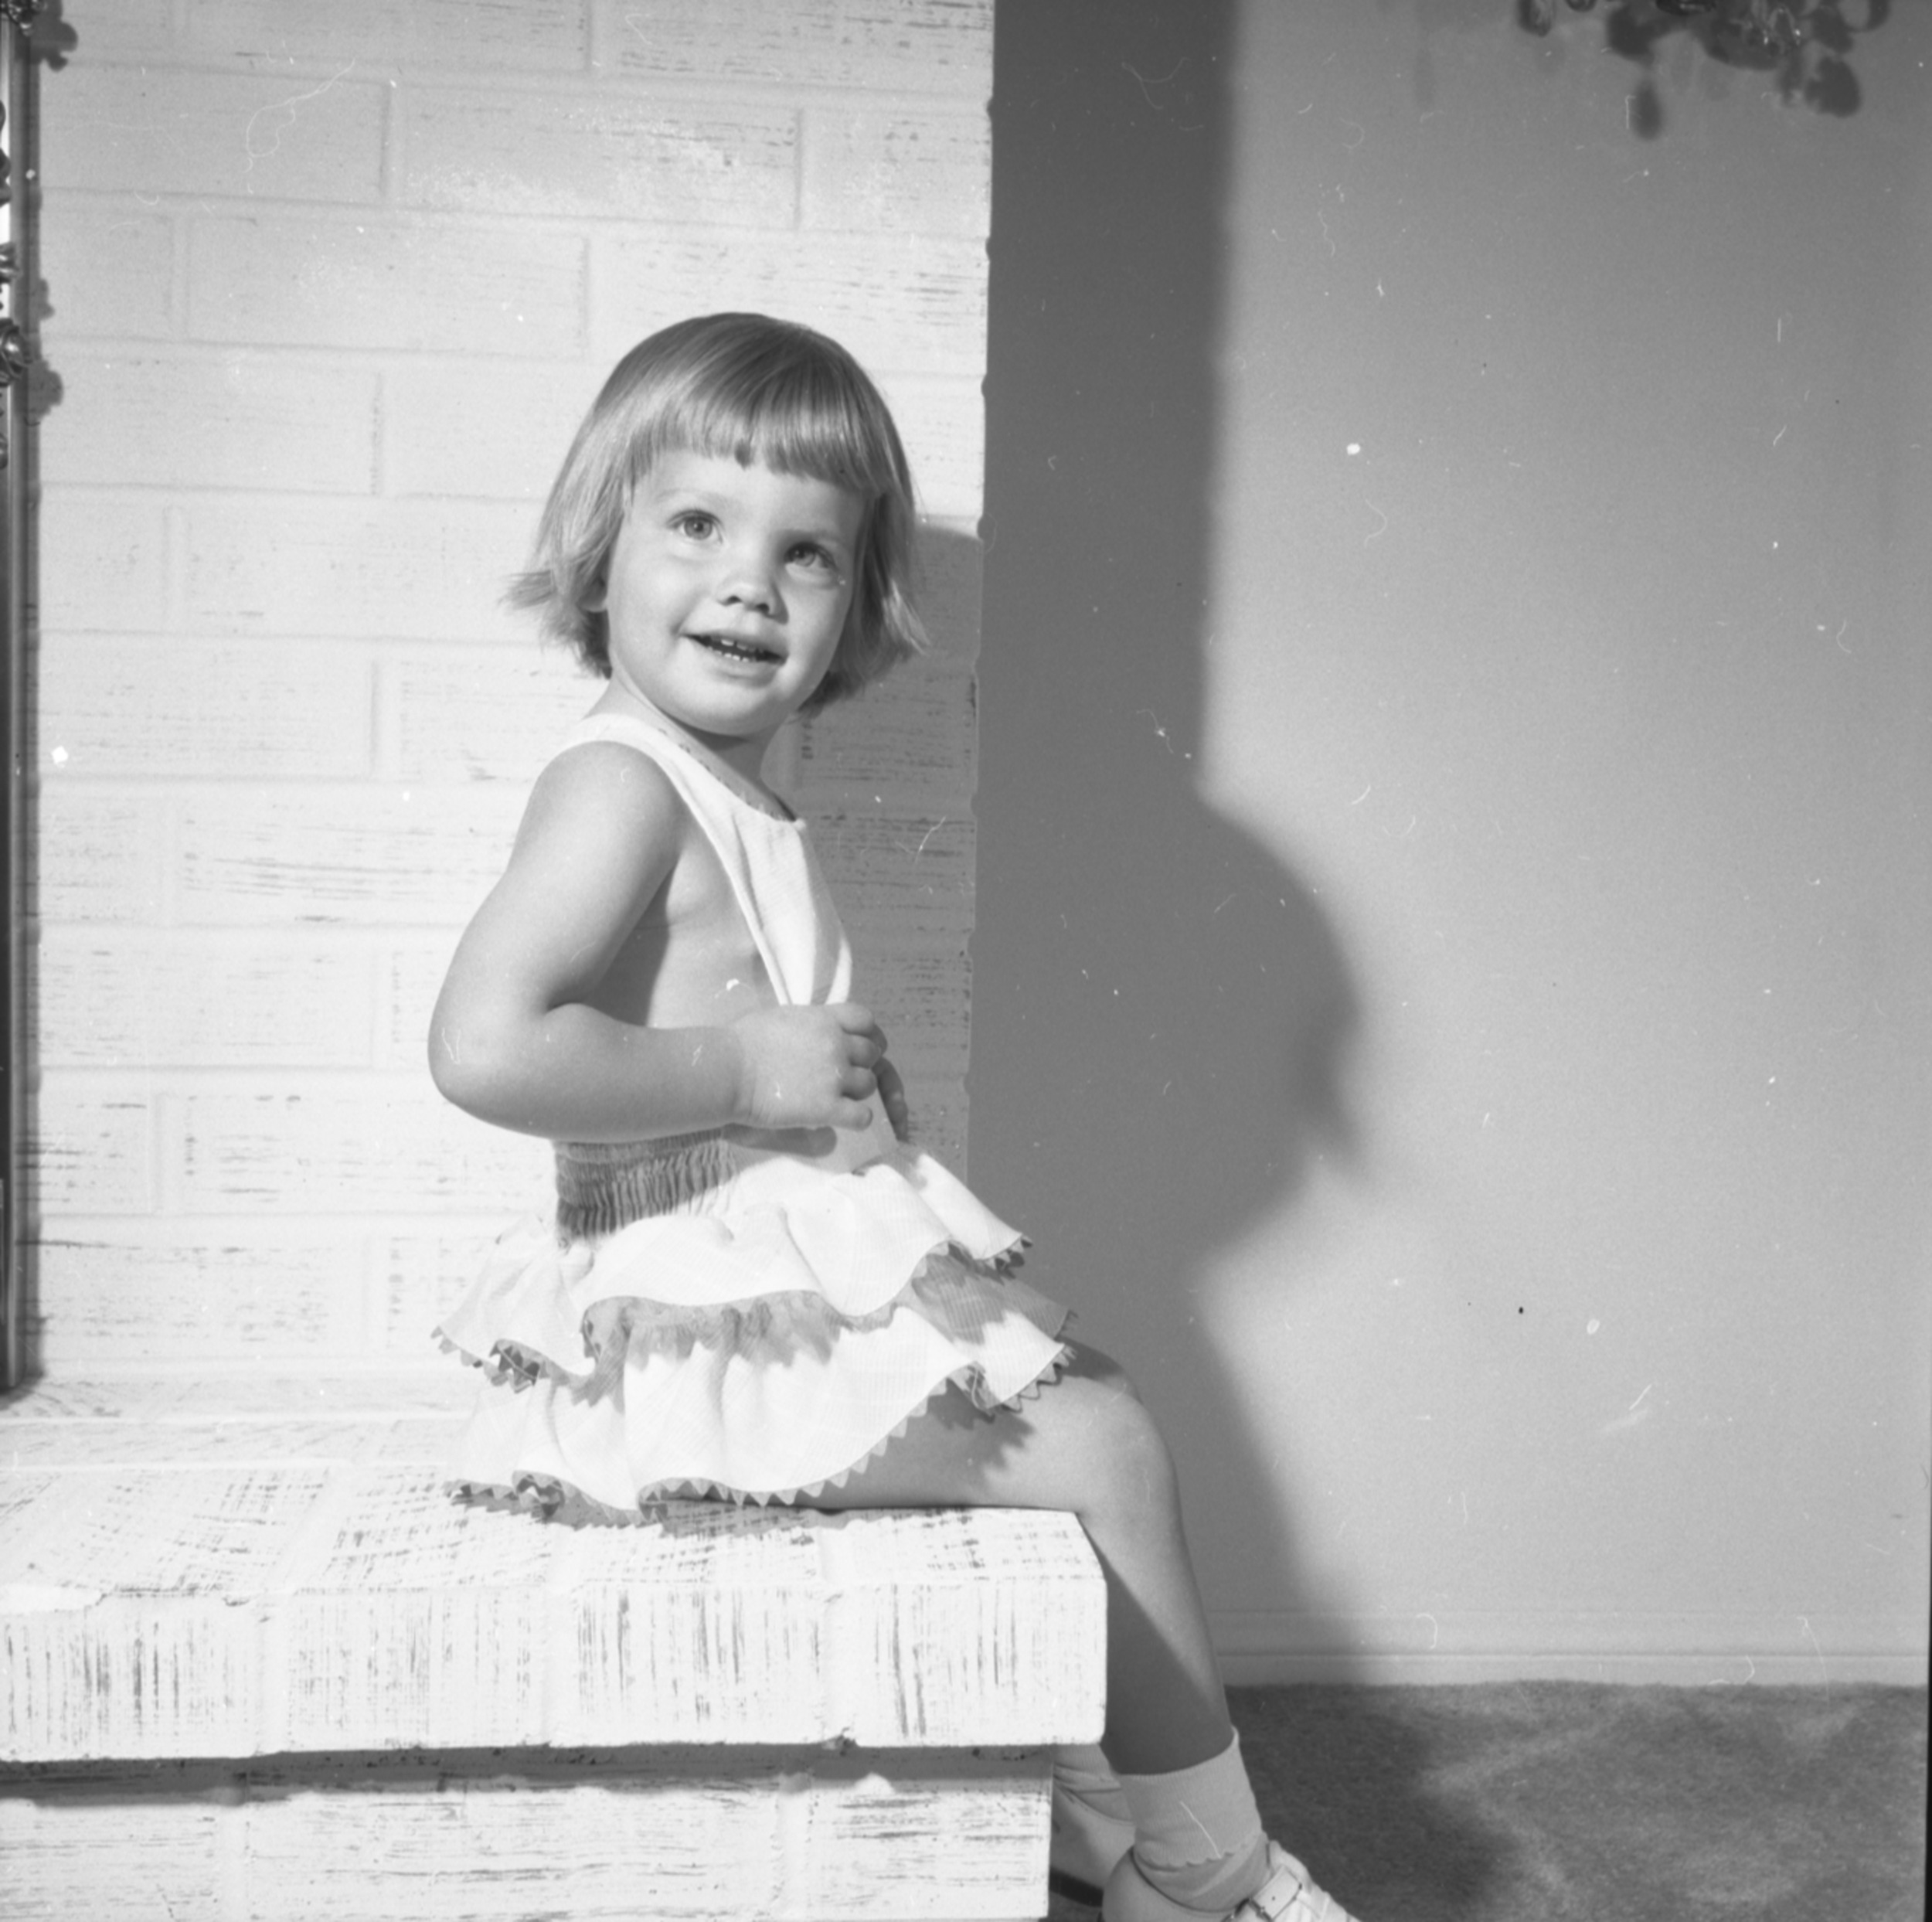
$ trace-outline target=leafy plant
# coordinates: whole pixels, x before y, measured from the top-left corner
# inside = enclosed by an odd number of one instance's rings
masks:
[[[1631,120],[1635,131],[1650,138],[1662,130],[1663,113],[1652,75],[1662,45],[1675,36],[1692,41],[1713,60],[1723,66],[1771,73],[1784,100],[1803,103],[1822,113],[1843,117],[1857,111],[1862,96],[1851,58],[1858,38],[1880,27],[1890,15],[1893,0],[1869,0],[1848,6],[1845,0],[1610,0],[1603,9],[1608,49],[1646,70]],[[1522,29],[1539,36],[1550,32],[1557,17],[1558,0],[1517,0],[1517,19]],[[1599,0],[1560,0],[1568,12],[1583,15],[1597,11]]]

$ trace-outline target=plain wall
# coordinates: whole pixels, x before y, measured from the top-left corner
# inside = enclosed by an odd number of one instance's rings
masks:
[[[1864,98],[1849,117],[1781,104],[1767,76],[1722,70],[1678,39],[1653,75],[1662,130],[1645,138],[1638,67],[1605,49],[1600,15],[1530,38],[1505,5],[1207,3],[1005,9],[996,50],[987,604],[973,1076],[975,1185],[1039,1239],[1030,1271],[1131,1367],[1173,1436],[1216,1633],[1235,1675],[1561,1674],[1704,1681],[1923,1676],[1927,1562],[1927,629],[1928,17],[1907,7],[1853,53]]]

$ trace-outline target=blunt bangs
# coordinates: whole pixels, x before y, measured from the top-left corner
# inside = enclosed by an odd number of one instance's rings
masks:
[[[845,349],[809,328],[759,315],[728,314],[680,322],[647,338],[619,362],[580,428],[544,509],[530,569],[512,581],[508,599],[539,611],[545,631],[569,645],[590,669],[609,675],[605,617],[584,607],[598,587],[637,483],[666,452],[685,451],[818,479],[850,490],[865,505],[851,613],[832,665],[804,711],[855,693],[891,665],[927,645],[910,592],[916,515],[909,469],[896,427],[875,385]]]
[[[715,386],[696,383],[672,395],[638,441],[633,485],[659,454],[676,448],[833,483],[869,497],[906,485],[904,458],[883,402],[835,376],[834,369],[802,355],[771,366],[717,370],[728,377]]]

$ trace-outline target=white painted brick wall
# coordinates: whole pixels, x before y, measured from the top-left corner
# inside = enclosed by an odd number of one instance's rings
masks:
[[[501,865],[528,781],[594,688],[499,604],[574,424],[615,356],[653,328],[695,311],[751,305],[825,328],[867,361],[900,413],[930,518],[925,605],[941,655],[799,733],[779,757],[815,818],[930,1144],[957,1162],[964,1137],[985,287],[992,0],[67,0],[77,45],[42,81],[45,352],[63,388],[43,427],[37,899],[41,1356],[53,1372],[430,1357],[426,1332],[497,1226],[542,1195],[546,1151],[476,1124],[438,1103],[420,1063],[427,1012],[455,934]]]

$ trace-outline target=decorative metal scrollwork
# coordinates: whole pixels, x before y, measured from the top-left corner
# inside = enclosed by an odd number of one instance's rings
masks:
[[[23,330],[11,315],[0,315],[0,390],[27,378],[29,362],[28,344]],[[5,298],[15,277],[15,249],[11,241],[0,244],[0,299]],[[0,469],[5,466],[7,454],[3,428],[0,430]]]
[[[0,307],[6,310],[0,314],[0,393],[27,376],[29,364],[28,342],[16,318],[16,249],[12,238],[0,243]],[[12,159],[9,144],[0,145],[0,209],[12,215]],[[0,7],[11,26],[0,25],[0,32],[9,32],[22,25],[19,9],[25,7],[30,14],[37,0],[0,0]],[[0,473],[9,467],[11,451],[6,409],[0,409]],[[0,140],[7,134],[5,101],[0,100]]]
[[[12,230],[20,213],[13,210],[13,151],[19,129],[8,128],[9,100],[0,95],[0,209],[8,210],[8,238],[0,243],[0,393],[27,379],[29,360],[29,343],[19,318],[19,292],[14,287],[18,258]],[[0,32],[9,36],[8,70],[28,55],[26,37],[43,0],[0,0]],[[0,412],[0,471],[9,466],[11,448],[5,412]]]
[[[11,237],[0,245],[0,303],[8,310],[0,315],[0,391],[26,378],[28,365],[27,345],[12,311],[15,304],[15,249]],[[23,29],[38,5],[38,0],[0,0],[0,11],[9,26],[0,29]],[[0,144],[0,208],[10,208],[12,197],[11,141]],[[9,467],[11,451],[4,410],[0,411],[0,472]],[[0,141],[6,136],[6,101],[0,98]]]

